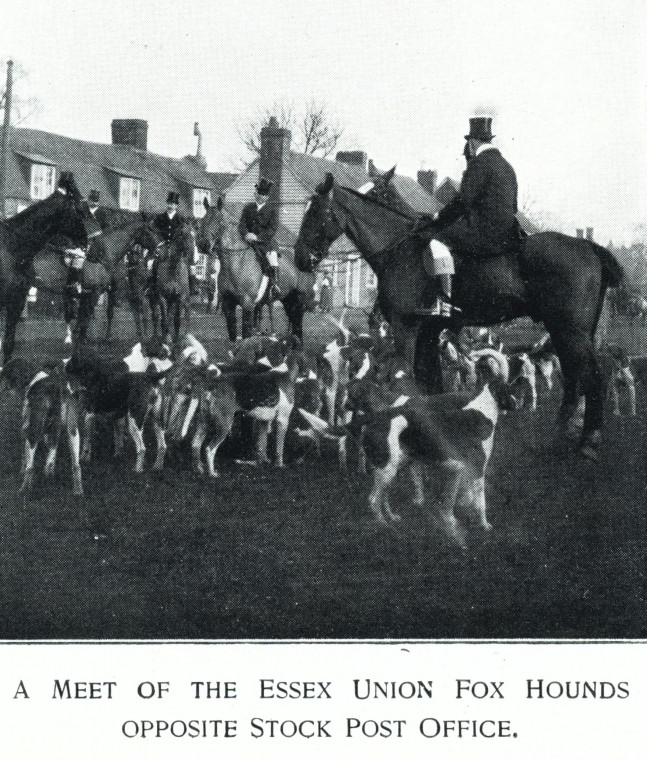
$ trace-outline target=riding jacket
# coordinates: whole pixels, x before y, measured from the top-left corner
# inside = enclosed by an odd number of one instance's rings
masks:
[[[278,227],[278,216],[276,208],[273,204],[266,202],[259,210],[255,202],[251,202],[244,207],[241,216],[238,229],[242,239],[245,240],[246,234],[251,233],[255,234],[258,238],[258,242],[253,247],[266,255],[272,248],[272,242]]]
[[[502,254],[516,237],[518,226],[516,218],[518,185],[514,170],[497,149],[488,145],[480,148],[476,156],[470,160],[463,175],[459,193],[439,213],[436,221],[441,233],[440,237],[459,252],[471,257],[486,257]]]
[[[153,224],[160,233],[167,244],[171,241],[177,229],[181,227],[185,220],[181,215],[177,213],[171,218],[166,211],[164,211],[154,217]]]

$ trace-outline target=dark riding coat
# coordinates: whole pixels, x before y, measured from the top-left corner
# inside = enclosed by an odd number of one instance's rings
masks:
[[[103,232],[111,226],[111,221],[109,212],[103,207],[97,207],[95,211],[90,210],[90,212],[100,227]]]
[[[249,233],[255,234],[258,238],[258,242],[253,247],[265,255],[272,249],[272,242],[278,227],[278,214],[275,206],[267,201],[259,211],[255,202],[251,202],[244,207],[241,216],[238,229],[242,239],[245,240],[245,235]]]
[[[165,211],[154,217],[153,222],[154,227],[159,231],[167,244],[170,243],[175,233],[183,224],[185,220],[180,214],[176,213],[171,219]]]
[[[518,186],[515,171],[496,148],[487,148],[470,160],[464,173],[458,195],[443,208],[437,217],[437,229],[442,231],[439,237],[447,242],[456,252],[472,257],[486,257],[500,254],[513,244],[518,232],[518,224],[516,219]]]

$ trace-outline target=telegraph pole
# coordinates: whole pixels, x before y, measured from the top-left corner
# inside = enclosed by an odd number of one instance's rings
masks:
[[[6,186],[7,162],[9,145],[11,112],[12,102],[12,75],[13,61],[9,60],[7,64],[7,73],[4,110],[4,118],[0,143],[0,219],[4,219],[6,215],[5,200],[6,202]]]

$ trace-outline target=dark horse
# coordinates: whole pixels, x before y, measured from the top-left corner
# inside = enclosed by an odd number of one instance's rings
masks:
[[[119,270],[119,265],[131,247],[137,244],[144,248],[152,248],[156,242],[152,233],[143,220],[139,219],[128,223],[120,227],[110,229],[92,238],[82,272],[82,288],[75,316],[66,304],[66,322],[70,323],[76,315],[76,323],[73,334],[73,343],[84,342],[87,338],[88,329],[101,293],[109,292],[114,286]],[[64,290],[67,279],[67,269],[58,250],[46,247],[34,257],[33,262],[36,283],[39,288],[60,293]]]
[[[34,204],[25,210],[0,224],[0,309],[6,309],[6,319],[3,351],[5,363],[10,357],[15,347],[15,336],[17,324],[24,308],[29,288],[36,283],[33,265],[34,258],[53,238],[65,237],[73,247],[86,248],[89,236],[99,233],[100,229],[90,212],[77,187],[72,174],[63,174],[57,191],[47,198]]]
[[[479,260],[463,260],[456,277],[455,300],[462,310],[461,318],[449,321],[415,316],[432,284],[424,269],[422,252],[430,237],[415,234],[412,217],[355,191],[334,186],[333,176],[329,175],[307,206],[295,248],[296,258],[300,265],[314,268],[327,253],[332,242],[344,233],[351,239],[378,276],[378,301],[382,311],[391,324],[399,348],[413,364],[416,377],[428,393],[442,391],[438,337],[443,328],[458,330],[465,325],[492,325],[525,316],[544,323],[561,363],[564,376],[564,395],[560,416],[564,424],[573,418],[581,394],[586,402],[581,448],[585,456],[597,459],[603,418],[603,380],[594,347],[594,337],[607,287],[618,286],[622,276],[621,266],[606,249],[592,242],[553,232],[538,233],[527,238],[519,257],[503,256]]]
[[[198,246],[208,257],[219,254],[221,263],[218,285],[230,340],[235,341],[237,337],[236,306],[240,304],[242,311],[242,338],[249,337],[253,332],[255,321],[255,311],[268,301],[261,291],[263,284],[263,274],[255,252],[240,239],[237,222],[221,204],[212,207],[205,201],[206,214],[199,222],[197,233]],[[306,308],[312,300],[315,276],[312,272],[299,271],[290,257],[283,255],[279,258],[278,282],[281,292],[280,300],[285,310],[292,334],[302,341],[302,323]]]
[[[185,221],[176,231],[169,245],[164,243],[156,230],[150,229],[156,240],[155,246],[157,250],[153,267],[153,282],[149,298],[153,316],[154,336],[160,336],[165,340],[170,340],[171,321],[174,329],[174,346],[179,343],[183,316],[185,332],[190,329],[190,305],[189,262],[193,260],[196,244],[195,234],[192,225]]]

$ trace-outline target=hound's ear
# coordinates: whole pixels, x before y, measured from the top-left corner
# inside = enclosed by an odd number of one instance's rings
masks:
[[[334,184],[334,178],[332,173],[328,172],[325,179],[322,183],[317,186],[316,190],[318,194],[323,195],[328,194],[332,188]]]
[[[207,197],[204,197],[203,200],[203,205],[206,211],[208,211],[210,208],[211,207],[209,201]]]
[[[394,165],[391,169],[384,174],[382,178],[385,185],[388,185],[394,175],[396,170],[396,166]]]
[[[222,210],[224,203],[222,196],[219,196],[217,202],[217,208],[219,211]]]

